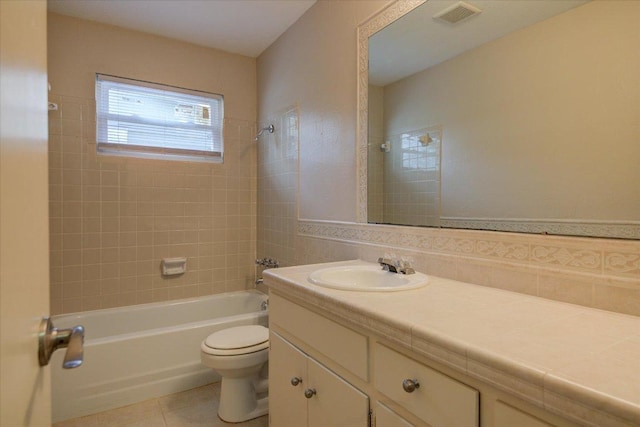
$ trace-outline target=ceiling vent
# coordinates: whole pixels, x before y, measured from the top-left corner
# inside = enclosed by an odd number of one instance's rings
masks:
[[[450,24],[457,24],[478,14],[482,12],[480,9],[470,4],[461,1],[445,9],[438,13],[433,16],[434,19],[446,22]]]

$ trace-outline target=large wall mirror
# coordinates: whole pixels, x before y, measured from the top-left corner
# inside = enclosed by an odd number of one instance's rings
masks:
[[[359,27],[359,221],[373,223],[640,239],[640,6],[639,1],[525,0],[413,1],[397,1]]]

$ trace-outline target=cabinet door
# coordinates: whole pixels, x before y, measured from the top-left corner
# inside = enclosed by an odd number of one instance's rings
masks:
[[[414,425],[410,423],[388,408],[384,405],[378,402],[376,405],[376,427],[414,427]]]
[[[369,416],[369,397],[364,394],[314,360],[309,358],[307,364],[309,380],[305,388],[315,389],[315,394],[308,401],[308,427],[326,427],[330,426],[351,427],[367,427]]]
[[[271,331],[270,336],[269,385],[269,409],[270,425],[274,427],[300,427],[307,425],[307,400],[304,396],[304,390],[307,384],[306,355],[298,350],[275,333]],[[298,378],[302,381],[296,386],[292,385],[292,378]]]

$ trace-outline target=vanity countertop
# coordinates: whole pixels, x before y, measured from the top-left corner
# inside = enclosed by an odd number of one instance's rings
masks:
[[[357,325],[385,339],[514,395],[535,405],[584,425],[595,426],[640,426],[640,318],[442,278],[431,276],[428,286],[419,289],[396,292],[359,292],[330,289],[311,284],[306,278],[312,271],[330,266],[363,264],[362,260],[309,265],[268,270],[264,272],[265,281],[271,289],[316,307],[320,310]]]

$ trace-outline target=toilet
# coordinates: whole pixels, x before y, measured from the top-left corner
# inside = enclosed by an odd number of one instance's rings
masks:
[[[268,410],[268,398],[266,394],[268,390],[268,381],[263,374],[268,360],[269,340],[269,329],[259,325],[250,325],[227,328],[209,335],[201,344],[201,363],[215,370],[222,377],[220,403],[218,411],[218,415],[223,421],[236,423],[246,421],[267,414]]]

